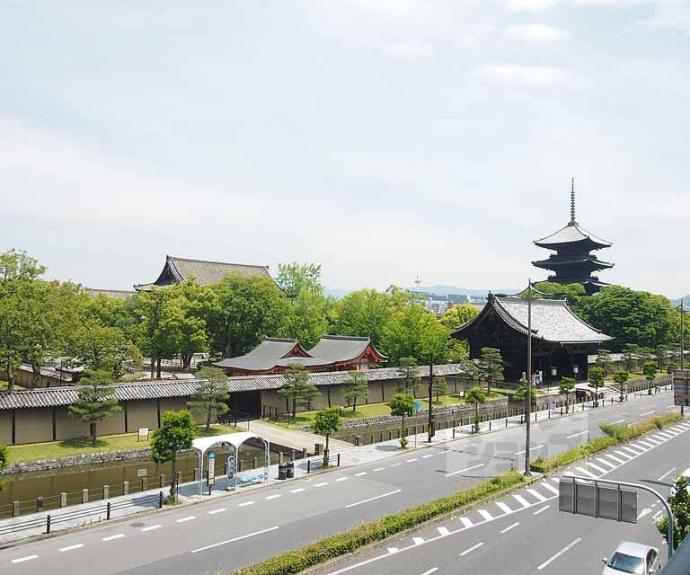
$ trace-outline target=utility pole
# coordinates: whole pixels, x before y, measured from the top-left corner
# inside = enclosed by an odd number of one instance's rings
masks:
[[[531,476],[530,465],[530,433],[532,378],[532,316],[531,312],[532,302],[532,287],[531,278],[528,281],[528,323],[527,346],[527,360],[526,387],[527,393],[525,399],[525,420],[526,430],[525,465],[524,476]]]
[[[684,301],[681,297],[680,308],[680,370],[684,369]],[[684,406],[681,405],[681,415],[684,415]]]
[[[434,434],[433,427],[433,416],[432,409],[433,411],[432,402],[433,398],[434,362],[434,357],[432,352],[430,355],[429,369],[428,386],[428,443],[431,443]]]

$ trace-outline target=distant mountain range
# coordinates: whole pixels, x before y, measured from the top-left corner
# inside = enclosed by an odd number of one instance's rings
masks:
[[[417,291],[436,294],[442,296],[446,296],[450,294],[458,294],[476,297],[486,297],[490,291],[495,294],[514,294],[521,290],[515,288],[507,289],[473,289],[443,285],[431,285],[429,286],[410,287],[404,288],[413,291]],[[324,290],[327,295],[337,298],[347,295],[352,290],[345,290],[330,288]],[[690,295],[687,301],[690,304]]]

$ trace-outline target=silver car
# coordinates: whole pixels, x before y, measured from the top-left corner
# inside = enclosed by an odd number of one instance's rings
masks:
[[[601,558],[605,565],[601,575],[619,575],[623,574],[644,575],[651,575],[657,572],[657,567],[658,549],[647,545],[633,542],[623,542],[617,548],[610,558]]]

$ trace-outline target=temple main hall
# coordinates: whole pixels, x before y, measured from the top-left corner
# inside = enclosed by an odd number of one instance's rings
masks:
[[[574,180],[571,180],[570,222],[564,227],[550,235],[534,242],[536,246],[555,251],[546,259],[531,262],[536,267],[554,272],[546,281],[562,284],[579,283],[583,285],[587,293],[591,295],[610,284],[602,282],[593,272],[612,268],[614,264],[599,259],[592,251],[610,247],[612,243],[597,237],[580,226],[576,220],[575,213],[575,197]]]

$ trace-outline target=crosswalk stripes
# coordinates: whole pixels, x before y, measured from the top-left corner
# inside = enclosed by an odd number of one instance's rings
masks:
[[[639,451],[632,448],[632,447],[627,446],[623,446],[620,448],[626,452],[626,453],[630,453],[635,457],[639,455],[644,452],[641,450]]]
[[[591,472],[587,470],[582,467],[576,467],[575,470],[576,471],[580,474],[586,476],[584,477],[596,478],[597,476]]]
[[[463,524],[464,527],[468,528],[473,526],[473,523],[469,518],[465,517],[461,517],[460,520]]]
[[[547,482],[543,482],[542,484],[539,484],[548,490],[555,494],[559,494],[559,490],[558,489]]]
[[[605,469],[595,464],[590,461],[587,461],[587,465],[596,470],[598,473],[603,474],[607,472]]]
[[[604,464],[608,466],[612,469],[616,469],[616,465],[607,460],[602,458],[603,457],[597,457],[596,460],[600,463]]]
[[[499,501],[495,504],[506,514],[512,513],[512,510],[506,503]]]
[[[655,445],[648,442],[645,440],[639,440],[637,443],[649,449],[653,448],[654,446]]]
[[[530,505],[528,501],[525,498],[518,494],[512,494],[512,497],[523,507],[529,507]]]
[[[632,459],[632,458],[633,457],[628,454],[619,450],[616,450],[615,452],[617,456],[624,458],[624,461],[628,461]]]
[[[534,489],[528,487],[527,492],[529,493],[537,499],[542,502],[547,500],[547,498],[540,493]]]
[[[606,457],[617,463],[619,465],[623,464],[626,461],[614,456],[611,454],[606,454]]]
[[[483,509],[479,509],[478,512],[485,520],[489,520],[493,519],[493,517],[487,510]]]

